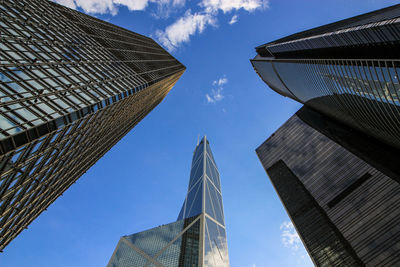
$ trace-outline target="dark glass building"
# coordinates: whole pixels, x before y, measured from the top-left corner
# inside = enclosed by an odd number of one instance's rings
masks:
[[[399,246],[400,242],[400,193],[398,157],[398,151],[355,130],[305,106],[296,113],[256,150],[258,156],[309,254],[316,266],[400,266]],[[385,165],[386,160],[392,163]]]
[[[400,52],[400,4],[340,21],[288,36],[260,46],[256,48],[258,55],[251,61],[255,69],[260,76],[270,87],[281,95],[289,97],[378,139],[392,146],[400,148]]]
[[[219,173],[207,139],[204,137],[196,147],[193,156],[188,191],[181,210],[176,222],[175,222],[121,238],[109,262],[108,267],[154,266],[167,267],[202,267],[229,266],[229,260],[220,182]]]
[[[0,251],[114,145],[154,108],[160,103],[177,81],[186,68],[155,42],[149,38],[45,0],[6,0],[0,2]]]

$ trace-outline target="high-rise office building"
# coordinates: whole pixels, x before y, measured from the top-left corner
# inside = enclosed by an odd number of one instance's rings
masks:
[[[400,149],[400,52],[400,4],[291,35],[255,48],[258,54],[251,62],[262,79],[274,90],[280,94],[291,98],[317,110],[348,125]]]
[[[251,61],[257,73],[275,91],[305,105],[256,150],[258,156],[306,248],[316,266],[400,266],[399,246],[400,242],[400,167],[398,158],[400,145],[400,89],[399,78],[400,54],[396,52],[400,47],[400,4],[291,35],[255,48],[258,55]]]
[[[193,156],[188,191],[181,210],[176,222],[160,226],[143,232],[121,237],[107,267],[155,266],[160,267],[202,267],[229,266],[228,252],[219,173],[207,139],[204,137],[196,147]]]
[[[308,107],[303,107],[282,126],[256,150],[258,156],[308,252],[316,266],[400,266],[399,246],[400,242],[400,181],[398,176],[392,174],[400,167],[378,169],[386,159],[398,163],[398,151],[361,133],[357,133],[346,125],[337,122]],[[368,148],[358,150],[359,145]]]
[[[59,196],[155,107],[159,104],[184,72],[185,67],[155,42],[149,38],[46,0],[25,0],[11,1],[0,1],[0,187],[0,251],[24,229]]]

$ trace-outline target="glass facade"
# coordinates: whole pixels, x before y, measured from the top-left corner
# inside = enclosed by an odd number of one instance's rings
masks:
[[[399,79],[400,69],[397,64],[391,61],[341,60],[277,60],[271,61],[258,61],[253,63],[260,73],[265,73],[264,79],[269,80],[271,76],[264,70],[266,65],[272,64],[284,85],[292,91],[295,99],[351,126],[369,134],[393,146],[400,147],[400,86]]]
[[[142,232],[127,236],[121,238],[113,255],[108,264],[109,267],[151,266],[151,264],[158,266],[177,266],[187,267],[198,266],[199,254],[200,226],[200,217],[196,216],[158,227]]]
[[[252,60],[253,66],[262,79],[275,91],[302,103],[392,146],[400,148],[400,85],[399,81],[400,67],[400,58],[396,52],[400,47],[400,4],[390,7],[299,33],[261,46],[257,48],[258,55]]]
[[[382,162],[367,154],[379,154],[384,157],[382,161],[397,162],[390,154],[384,155],[386,149],[357,152],[357,147],[369,147],[373,140],[364,138],[361,133],[356,145],[352,142],[347,144],[339,139],[358,134],[343,124],[338,124],[328,116],[322,119],[319,113],[307,107],[303,107],[282,126],[256,150],[258,156],[310,255],[316,266],[396,266],[400,264],[397,246],[400,242],[400,208],[400,186],[398,177],[390,175],[397,170],[392,167],[391,171],[381,171]],[[328,137],[323,133],[329,131]]]
[[[0,24],[0,251],[27,226],[101,157],[154,108],[158,105],[172,88],[186,68],[152,39],[48,1],[40,0],[9,0],[0,2],[1,19]]]
[[[148,266],[183,267],[192,267],[196,266],[213,267],[229,267],[229,261],[226,234],[219,174],[208,140],[205,136],[196,147],[193,156],[189,182],[188,191],[178,217],[177,222],[151,229],[143,232],[128,236],[122,237],[108,265],[109,267]],[[127,261],[133,257],[130,253],[126,254],[127,259],[121,259],[124,257],[119,247],[121,243],[128,241],[134,251],[135,257],[137,250],[148,259],[148,262],[143,262],[142,258],[138,258],[138,261],[131,265],[125,265]],[[122,246],[122,250],[126,251],[126,246]]]

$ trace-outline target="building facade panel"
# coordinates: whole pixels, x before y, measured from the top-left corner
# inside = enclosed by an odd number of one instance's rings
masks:
[[[42,212],[155,107],[159,104],[184,72],[185,67],[151,39],[146,37],[48,1],[40,0],[2,1],[0,5],[0,160],[0,251]]]
[[[322,133],[316,128],[311,127],[309,123],[302,119],[307,112],[308,119],[318,113],[304,106],[298,113],[291,118],[256,150],[259,158],[297,230],[310,255],[317,266],[364,266],[394,266],[400,263],[400,258],[397,252],[400,241],[399,221],[400,187],[398,180],[386,175],[344,147]],[[352,131],[342,125],[342,131]],[[355,263],[348,264],[349,259]]]
[[[399,74],[400,58],[396,52],[400,47],[400,4],[390,7],[296,34],[261,46],[257,48],[258,55],[252,60],[253,66],[262,79],[275,91],[313,108],[354,128],[362,131],[392,146],[400,148],[400,89]]]

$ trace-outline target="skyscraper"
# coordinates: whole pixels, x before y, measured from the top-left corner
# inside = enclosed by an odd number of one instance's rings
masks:
[[[399,78],[400,54],[396,52],[400,47],[400,4],[295,34],[255,48],[258,54],[251,62],[258,74],[274,91],[304,104],[304,106],[260,146],[256,150],[259,158],[306,248],[316,266],[400,266],[399,246],[400,242],[400,167],[398,158],[400,145],[400,91]]]
[[[0,1],[0,4],[0,148],[0,251],[114,145],[154,108],[159,104],[184,72],[185,67],[155,42],[149,38],[92,17],[45,0]]]
[[[400,56],[398,52],[400,48],[400,5],[393,6],[294,34],[260,46],[256,48],[258,55],[251,61],[255,69],[262,79],[274,90],[280,94],[291,98],[317,110],[348,125],[391,145],[400,148],[400,88],[399,80],[400,70]]]
[[[397,171],[393,168],[378,169],[381,163],[372,156],[368,157],[369,152],[382,156],[382,161],[387,160],[398,163],[398,151],[391,149],[361,133],[357,134],[347,126],[339,123],[307,107],[303,107],[260,146],[256,150],[258,156],[308,252],[316,266],[399,266],[400,262],[399,246],[400,242],[400,181],[398,176],[392,174]],[[356,145],[344,142],[339,144],[342,137],[353,135],[359,137]],[[371,151],[350,152],[361,145],[375,150]]]
[[[108,267],[153,266],[178,267],[191,267],[198,266],[202,267],[229,266],[228,252],[219,173],[207,139],[204,137],[196,147],[193,156],[188,191],[176,222],[154,228],[143,232],[121,237],[115,250],[109,262]]]

